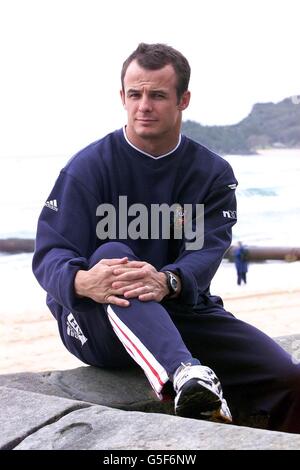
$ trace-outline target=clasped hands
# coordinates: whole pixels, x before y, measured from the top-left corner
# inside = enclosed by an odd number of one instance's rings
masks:
[[[130,305],[130,301],[127,299],[137,298],[141,301],[148,301],[153,300],[159,302],[168,294],[168,289],[165,274],[156,270],[151,264],[143,261],[131,261],[126,257],[123,258],[103,259],[87,271],[80,270],[76,273],[74,284],[75,291],[78,297],[88,297],[99,303],[108,303],[117,305],[121,307],[126,307]]]

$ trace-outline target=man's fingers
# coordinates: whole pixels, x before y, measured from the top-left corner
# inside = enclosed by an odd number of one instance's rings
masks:
[[[143,294],[148,293],[152,291],[152,289],[150,286],[146,285],[135,289],[130,290],[126,290],[124,293],[124,297],[129,298],[134,298],[138,297]]]
[[[128,307],[130,304],[131,303],[127,300],[113,295],[109,295],[106,299],[106,303],[113,304],[122,307]]]
[[[141,282],[132,283],[128,283],[128,281],[117,281],[112,283],[112,288],[115,289],[121,289],[125,292],[127,290],[132,290],[143,286],[143,283]]]
[[[114,266],[126,264],[128,261],[128,257],[122,257],[124,258],[120,258],[104,259],[100,260],[99,264],[104,264],[108,266]]]
[[[147,263],[143,261],[128,261],[127,266],[131,268],[139,268],[144,267]]]
[[[115,266],[113,268],[113,274],[116,275],[122,274],[131,271],[137,271],[137,268],[131,267],[127,264],[125,265],[119,266],[121,265]]]
[[[141,301],[151,301],[156,300],[158,301],[157,297],[156,299],[156,294],[153,292],[147,292],[149,293],[145,293],[138,296],[138,299]]]
[[[113,270],[113,274],[119,278],[114,282],[121,281],[129,281],[136,280],[144,278],[146,273],[144,271],[135,269],[129,269],[117,268]]]

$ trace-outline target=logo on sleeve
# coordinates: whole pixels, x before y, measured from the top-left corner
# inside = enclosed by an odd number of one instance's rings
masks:
[[[228,211],[223,211],[223,216],[224,218],[235,219],[237,218],[237,212],[232,210],[226,210]]]
[[[227,185],[228,187],[229,188],[233,190],[237,188],[237,184],[235,183]]]
[[[57,200],[55,199],[53,200],[46,201],[45,206],[52,210],[56,211],[56,212],[58,211],[58,207]]]

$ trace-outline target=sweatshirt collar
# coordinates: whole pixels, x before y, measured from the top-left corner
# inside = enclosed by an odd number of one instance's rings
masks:
[[[172,150],[165,154],[156,157],[140,149],[131,143],[128,138],[126,132],[126,127],[124,124],[123,130],[123,134],[126,141],[131,147],[138,151],[146,156],[151,158],[157,160],[161,159],[171,154],[177,150],[180,145],[182,137],[180,133],[179,138],[177,145],[176,145]]]

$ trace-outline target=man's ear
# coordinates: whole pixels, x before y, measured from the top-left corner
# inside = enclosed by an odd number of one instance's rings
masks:
[[[188,90],[184,92],[180,99],[180,101],[177,107],[181,111],[185,110],[189,105],[191,94]]]
[[[125,96],[124,90],[121,89],[120,92],[120,94],[122,102],[124,108],[126,109]]]

